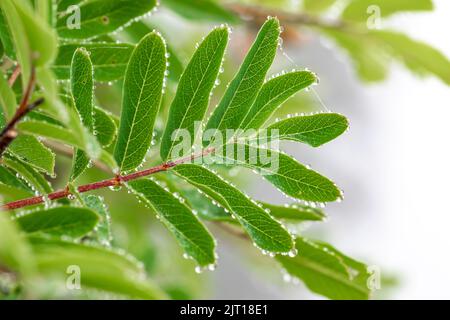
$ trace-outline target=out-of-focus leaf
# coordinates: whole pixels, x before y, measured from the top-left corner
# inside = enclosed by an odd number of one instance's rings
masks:
[[[390,58],[386,52],[384,47],[376,43],[369,37],[367,35],[348,33],[337,30],[333,30],[322,30],[322,33],[333,39],[336,43],[346,51],[351,58],[358,75],[363,80],[369,82],[377,82],[385,79],[387,75],[389,66]]]
[[[206,126],[206,130],[213,129],[224,131],[228,129],[238,129],[241,125],[242,121],[256,98],[258,93],[262,86],[267,72],[272,64],[276,53],[280,31],[280,26],[277,18],[269,18],[261,29],[256,39],[234,79],[232,80],[221,101],[218,106],[213,112]]]
[[[239,128],[248,129],[259,129],[271,117],[278,107],[288,99],[299,91],[309,86],[317,81],[317,77],[313,73],[306,71],[295,71],[272,79],[263,85],[254,103],[248,111]]]
[[[4,185],[30,193],[32,191],[29,186],[28,186],[18,177],[10,170],[2,166],[0,166],[0,184]]]
[[[59,47],[59,52],[54,64],[52,67],[58,79],[62,79],[65,80],[70,78],[70,69],[72,58],[76,50],[81,47],[85,48],[90,54],[90,58],[94,67],[95,74],[94,76],[96,81],[104,82],[117,80],[123,78],[129,60],[134,48],[134,46],[130,44],[118,43],[89,43],[87,44],[65,44]]]
[[[162,4],[186,19],[190,19],[194,21],[210,21],[224,23],[238,23],[239,19],[234,13],[226,9],[215,1],[211,0],[192,0],[188,1],[182,0],[165,0]]]
[[[336,0],[303,0],[303,6],[304,10],[310,12],[315,13],[319,13],[328,9],[335,3],[336,3]]]
[[[408,11],[410,12],[417,11],[431,11],[433,8],[432,0],[394,0],[396,1],[388,0],[352,0],[344,10],[342,14],[342,17],[347,20],[358,21],[363,22],[367,20],[369,16],[374,14],[376,12],[369,9],[375,8],[380,15],[380,17],[387,17],[396,13]]]
[[[13,271],[17,271],[24,276],[30,275],[34,270],[34,261],[32,252],[26,240],[20,232],[14,221],[9,218],[5,212],[0,211],[0,266],[5,267]]]
[[[330,250],[324,250],[326,248],[303,238],[296,238],[296,248],[298,253],[295,257],[279,256],[276,258],[287,272],[291,275],[302,280],[311,291],[332,299],[343,299],[348,300],[353,299],[364,300],[369,298],[370,292],[366,285],[355,279],[350,272],[350,270],[341,257]]]
[[[145,277],[142,269],[138,266],[137,262],[130,258],[107,249],[55,240],[50,240],[34,237],[29,240],[31,240],[39,271],[44,274],[62,279],[67,279],[67,272],[74,272],[67,268],[70,266],[78,266],[81,273],[80,284],[82,289],[87,287],[110,292],[140,299],[163,299],[167,297],[158,287]]]
[[[165,190],[154,181],[146,179],[128,182],[128,187],[141,199],[151,206],[168,229],[173,234],[184,251],[202,267],[214,264],[216,260],[215,247],[215,241],[209,232],[188,207],[168,191]]]
[[[7,21],[3,13],[3,11],[0,7],[0,41],[2,44],[4,49],[4,53],[9,57],[14,60],[16,57],[12,35]]]
[[[133,170],[141,164],[149,148],[152,137],[154,124],[161,102],[164,78],[164,74],[166,69],[166,51],[164,41],[156,32],[152,32],[141,40],[134,51],[128,65],[123,88],[122,110],[119,130],[114,155],[121,172]]]
[[[401,33],[390,31],[379,30],[375,31],[372,31],[370,35],[375,38],[378,45],[387,47],[391,54],[406,65],[411,70],[420,74],[428,75],[431,74],[439,78],[448,85],[450,85],[450,62],[446,56],[434,48],[422,42],[417,41],[410,38],[406,35]]]
[[[72,39],[87,39],[110,33],[116,30],[130,22],[150,12],[156,5],[156,0],[117,0],[113,1],[109,0],[89,0],[79,3],[78,10],[67,10],[59,16],[56,27],[60,37]],[[78,22],[75,16],[79,14],[80,18]],[[70,8],[66,2],[66,8]]]
[[[3,109],[7,118],[11,117],[14,115],[16,108],[16,100],[15,95],[13,91],[9,86],[8,81],[4,78],[4,74],[0,71],[0,105]]]
[[[68,236],[72,238],[78,238],[87,234],[93,230],[99,220],[99,217],[96,213],[89,209],[65,206],[44,210],[38,210],[18,217],[16,221],[23,231],[29,234],[40,233],[55,236]]]
[[[12,154],[17,157],[21,160],[38,170],[46,173],[50,175],[54,175],[55,154],[49,149],[40,142],[36,137],[28,135],[18,135],[12,142],[9,146],[7,150]]]
[[[210,101],[210,95],[217,79],[222,62],[223,57],[228,41],[228,27],[220,27],[212,31],[199,46],[185,70],[180,80],[175,97],[171,105],[166,127],[161,144],[161,157],[165,160],[171,157],[171,153],[174,147],[178,143],[179,137],[176,130],[182,130],[183,135],[187,131],[192,138],[196,136],[195,127],[195,123],[203,120]],[[191,139],[191,145],[195,142]]]
[[[314,115],[293,117],[274,123],[267,128],[267,135],[269,139],[272,132],[277,132],[278,139],[285,140],[290,140],[305,143],[314,147],[320,146],[334,139],[347,130],[348,126],[348,120],[343,116],[339,114],[329,113],[323,113]]]
[[[283,226],[260,207],[236,188],[211,171],[201,166],[190,164],[185,164],[177,166],[172,170],[183,179],[196,187],[233,214],[233,215],[246,231],[257,246],[263,250],[276,253],[286,253],[292,250],[293,244],[292,239],[290,235]]]

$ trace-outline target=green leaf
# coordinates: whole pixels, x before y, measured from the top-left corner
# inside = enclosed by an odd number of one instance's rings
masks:
[[[74,103],[76,109],[84,126],[91,132],[93,132],[94,121],[93,118],[94,91],[93,68],[88,52],[84,48],[80,48],[75,51],[71,66],[71,90]],[[81,150],[75,150],[75,156],[70,177],[70,181],[74,181],[78,177],[85,171],[89,164],[90,158]]]
[[[332,299],[346,299],[344,300],[356,299],[360,300],[369,298],[370,291],[365,284],[355,280],[352,276],[349,269],[340,256],[311,241],[301,238],[297,238],[296,243],[296,247],[298,254],[292,258],[284,256],[277,256],[277,259],[289,274],[302,280],[311,291]]]
[[[98,107],[94,107],[93,113],[94,121],[94,133],[99,143],[104,147],[108,147],[113,142],[115,137],[117,133],[117,127],[115,122],[113,119],[111,114],[104,110]]]
[[[335,3],[336,3],[336,0],[303,0],[303,7],[305,11],[316,13],[319,13],[328,9]]]
[[[396,13],[408,11],[410,12],[419,11],[431,11],[433,8],[433,4],[431,0],[394,0],[396,1],[388,0],[352,0],[344,10],[341,16],[346,20],[365,22],[369,17],[369,16],[375,14],[369,9],[373,6],[377,6],[381,17],[387,17]]]
[[[181,16],[187,19],[195,21],[209,21],[225,23],[239,23],[239,18],[235,14],[230,11],[226,9],[215,1],[209,0],[192,0],[188,2],[184,0],[164,0],[163,5],[167,7]]]
[[[21,179],[27,182],[37,193],[42,194],[47,194],[53,191],[52,187],[42,174],[38,172],[31,166],[25,163],[14,157],[5,157],[4,155],[3,162],[4,164],[13,170],[19,175]]]
[[[135,23],[128,27],[124,30],[125,36],[127,40],[137,44],[143,37],[157,28],[148,24],[147,20],[146,23],[140,22]],[[169,74],[168,79],[176,83],[177,83],[180,78],[184,68],[183,64],[178,56],[177,52],[171,48],[167,43],[166,46],[168,55],[169,53],[168,61],[169,65],[168,68]]]
[[[179,139],[173,136],[177,134],[177,130],[181,130],[189,132],[190,137],[195,137],[195,123],[203,120],[210,101],[210,95],[217,79],[225,51],[228,41],[228,27],[220,27],[212,31],[204,40],[197,49],[182,76],[179,83],[175,97],[171,105],[166,128],[161,143],[161,157],[165,160],[170,157],[173,148]]]
[[[10,170],[2,166],[0,166],[0,184],[8,186],[13,188],[16,189],[24,191],[28,193],[32,190],[18,177]]]
[[[24,28],[28,41],[28,43],[33,54],[33,63],[37,66],[42,66],[50,64],[56,56],[57,52],[57,37],[55,32],[49,26],[46,21],[39,17],[33,10],[27,1],[23,0],[15,0],[14,3],[16,9],[23,23]],[[4,1],[11,1],[9,0],[1,0]]]
[[[344,116],[333,113],[323,113],[314,115],[293,117],[274,123],[267,128],[267,135],[269,139],[272,132],[276,132],[279,139],[284,140],[288,140],[305,143],[313,147],[318,147],[334,139],[347,130],[348,126],[348,121]]]
[[[18,135],[9,146],[7,150],[12,154],[17,157],[21,160],[38,170],[46,173],[50,175],[54,175],[55,158],[55,154],[49,149],[45,146],[35,137],[28,135]]]
[[[297,199],[314,202],[330,202],[338,200],[342,197],[341,193],[334,183],[325,177],[301,164],[291,157],[283,153],[268,149],[255,147],[247,144],[236,143],[225,146],[221,153],[215,152],[212,156],[216,164],[231,166],[241,166],[255,170],[287,196]]]
[[[2,11],[10,32],[11,32],[12,40],[14,44],[15,54],[18,62],[21,67],[22,81],[22,86],[26,88],[31,72],[31,56],[32,58],[31,49],[27,37],[26,29],[16,8],[12,0],[2,0],[0,3],[0,7]]]
[[[296,204],[283,206],[279,206],[266,203],[261,203],[263,207],[269,210],[271,215],[272,216],[277,219],[281,219],[291,221],[326,221],[326,215],[322,210],[303,205]]]
[[[82,141],[80,141],[79,137],[74,134],[66,128],[60,126],[60,125],[49,123],[44,121],[28,120],[29,121],[24,121],[18,124],[17,127],[21,132],[37,136],[38,137],[46,138],[67,144],[68,145],[87,151],[85,146]],[[117,165],[111,155],[105,151],[101,151],[101,152],[98,158],[99,159],[106,164],[113,170],[117,168]]]
[[[9,218],[5,212],[0,211],[0,266],[16,271],[20,272],[22,276],[27,276],[33,273],[35,265],[34,264],[33,254],[26,240],[20,232],[14,221]]]
[[[207,196],[211,198],[233,214],[257,246],[263,250],[275,253],[286,253],[291,251],[293,244],[291,236],[281,224],[275,220],[259,206],[240,191],[211,171],[203,167],[190,164],[182,164],[173,169],[175,173],[188,182],[204,192]]]
[[[239,128],[248,129],[257,129],[264,125],[280,105],[299,91],[317,82],[317,77],[313,73],[306,71],[295,71],[273,78],[263,85],[254,103],[248,111]]]
[[[401,33],[390,31],[379,30],[370,32],[370,35],[376,39],[377,45],[386,46],[389,52],[400,61],[404,63],[408,68],[414,72],[425,75],[432,74],[439,78],[448,85],[450,85],[450,62],[448,58],[440,52],[432,47],[422,42],[416,41]]]
[[[169,230],[173,234],[184,251],[202,267],[214,264],[216,260],[215,255],[215,242],[211,235],[190,209],[183,203],[168,191],[164,190],[158,183],[148,179],[142,179],[128,182],[128,187],[141,199],[153,208],[161,220]]]
[[[72,11],[62,12],[58,19],[56,28],[60,37],[72,39],[87,39],[110,33],[116,30],[134,20],[150,12],[156,5],[156,0],[118,0],[114,1],[106,0],[88,0],[80,3],[78,7],[80,12]],[[78,12],[80,16],[79,24],[76,29],[67,22],[78,23],[75,18]]]
[[[222,99],[218,106],[214,111],[206,126],[206,129],[215,129],[223,131],[230,129],[238,129],[241,125],[243,120],[249,109],[255,100],[257,95],[263,84],[266,74],[270,67],[275,57],[280,33],[280,26],[277,18],[269,18],[261,29],[254,43],[235,77],[231,82]]]
[[[95,71],[95,80],[100,82],[113,81],[123,78],[129,60],[134,48],[133,45],[121,43],[87,43],[85,44],[65,44],[59,47],[59,52],[54,64],[52,67],[58,79],[65,80],[70,79],[70,70],[72,58],[75,52],[79,47],[83,47],[90,53],[90,57]]]
[[[2,43],[4,50],[5,54],[9,57],[14,60],[16,57],[14,46],[13,38],[7,21],[3,13],[3,11],[0,7],[0,42]]]
[[[0,71],[0,105],[3,109],[7,118],[11,118],[14,114],[17,106],[16,99],[15,95],[13,91],[9,86],[8,81],[4,78],[4,74]]]
[[[107,207],[104,202],[104,199],[98,196],[92,195],[83,195],[82,193],[81,197],[84,205],[95,212],[99,215],[100,219],[96,227],[95,235],[93,236],[99,243],[103,245],[110,246],[112,241],[111,224],[111,220],[109,211]]]
[[[389,55],[386,52],[384,47],[376,43],[366,34],[352,33],[348,33],[337,30],[327,29],[329,30],[321,30],[322,32],[333,40],[348,53],[351,58],[359,76],[363,80],[369,82],[377,82],[385,79],[387,75],[390,59]]]
[[[127,68],[123,89],[122,111],[116,147],[114,153],[115,158],[119,166],[121,172],[133,170],[141,164],[148,150],[152,138],[154,122],[158,113],[161,102],[165,70],[166,70],[166,53],[164,41],[156,32],[152,32],[141,40],[134,51]]]
[[[128,257],[107,249],[55,240],[50,240],[35,237],[31,238],[33,250],[35,254],[38,267],[40,272],[48,276],[58,277],[61,279],[67,279],[68,266],[78,266],[81,273],[81,288],[93,288],[140,299],[165,299],[166,295],[154,284],[150,280],[146,279],[142,269],[138,266],[137,262]]]
[[[93,230],[99,220],[99,217],[96,213],[89,209],[65,206],[44,210],[39,210],[17,217],[16,221],[23,231],[29,234],[40,233],[56,236],[67,236],[73,238],[79,238],[87,234]]]

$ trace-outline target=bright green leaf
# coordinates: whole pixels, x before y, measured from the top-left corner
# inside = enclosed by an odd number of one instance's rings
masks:
[[[273,78],[263,85],[254,103],[248,111],[239,128],[246,129],[258,129],[265,124],[267,120],[271,117],[278,107],[299,91],[311,85],[317,81],[317,77],[313,73],[306,71],[295,71]]]
[[[188,131],[191,137],[195,137],[195,123],[203,120],[204,116],[209,104],[210,98],[210,94],[215,84],[222,62],[223,57],[228,41],[228,31],[227,27],[220,27],[210,33],[199,46],[185,70],[178,85],[177,92],[171,106],[167,124],[161,144],[161,156],[164,160],[170,157],[173,148],[178,140],[177,134],[177,130]]]
[[[9,146],[7,150],[12,154],[17,157],[21,160],[38,170],[46,173],[52,176],[54,172],[55,158],[55,154],[49,149],[45,146],[35,137],[28,135],[18,135]]]
[[[371,15],[379,14],[379,17],[387,17],[397,13],[408,11],[410,12],[419,11],[431,11],[433,8],[432,0],[394,0],[352,0],[344,10],[342,14],[342,17],[347,20],[364,22],[368,20]]]
[[[78,7],[79,11],[73,10],[62,12],[58,19],[56,28],[61,38],[78,39],[87,39],[110,33],[116,30],[130,22],[150,12],[156,5],[156,0],[117,0],[113,1],[109,0],[88,0],[80,3]],[[80,18],[78,22],[76,18],[78,13]]]
[[[263,85],[266,74],[270,67],[275,57],[280,33],[280,26],[277,18],[269,18],[261,29],[256,39],[234,79],[232,80],[221,101],[211,116],[207,124],[206,129],[215,129],[223,131],[229,129],[238,129],[251,106],[255,100],[259,91]]]
[[[45,210],[38,210],[18,217],[16,221],[23,231],[29,234],[40,233],[56,236],[66,236],[74,238],[78,238],[87,234],[93,230],[99,220],[99,217],[96,213],[89,209],[64,206]]]
[[[296,204],[284,206],[279,206],[266,203],[262,203],[263,207],[270,210],[270,213],[274,218],[297,222],[298,221],[324,221],[326,218],[326,216],[322,210],[303,205]]]
[[[120,125],[114,155],[121,172],[133,170],[141,164],[149,148],[152,137],[154,124],[161,102],[164,78],[164,74],[166,69],[166,53],[164,41],[156,32],[152,32],[141,40],[134,51],[127,68],[123,89],[122,111]]]
[[[215,255],[215,242],[211,235],[190,209],[178,199],[168,191],[165,190],[154,181],[145,179],[128,182],[128,186],[140,199],[144,201],[153,208],[161,220],[174,236],[187,255],[193,258],[202,267],[214,264],[216,260]]]
[[[82,200],[85,206],[97,213],[99,215],[100,219],[96,227],[95,234],[91,236],[96,240],[103,245],[110,246],[112,240],[110,214],[108,209],[104,202],[104,199],[98,196],[92,195],[81,195]]]
[[[88,43],[86,44],[65,44],[59,47],[59,52],[54,64],[52,67],[58,79],[66,80],[70,78],[70,69],[72,58],[76,50],[80,47],[85,48],[90,54],[90,58],[94,67],[96,81],[104,82],[117,80],[123,78],[129,60],[134,48],[134,45],[119,43]]]
[[[293,117],[274,123],[267,128],[267,135],[269,139],[272,132],[277,132],[278,139],[285,140],[290,140],[305,143],[314,147],[320,146],[334,139],[347,130],[348,126],[348,120],[342,115],[331,113],[324,113],[314,115]]]
[[[94,121],[93,118],[94,92],[93,67],[88,53],[85,49],[81,48],[75,51],[71,65],[71,90],[74,103],[76,109],[84,126],[91,132],[93,132]],[[84,172],[88,166],[90,160],[84,151],[76,149],[74,160],[70,177],[70,181],[74,180]]]
[[[304,10],[310,12],[315,13],[319,13],[328,9],[335,3],[336,3],[336,0],[303,0],[303,6]]]
[[[230,211],[250,236],[256,245],[263,250],[278,253],[285,253],[290,251],[293,245],[291,236],[281,224],[275,220],[266,212],[254,202],[236,188],[211,171],[203,167],[190,164],[184,164],[178,166],[173,169],[175,173],[188,182],[201,190],[208,196],[221,205],[226,209]]]
[[[17,106],[16,99],[15,95],[13,91],[9,86],[8,81],[4,78],[4,74],[0,71],[0,107],[2,107],[4,111],[7,116],[7,118],[11,118],[14,114]]]
[[[5,54],[12,59],[15,59],[16,56],[15,51],[14,44],[11,32],[7,21],[3,13],[3,11],[0,7],[0,42],[2,43],[4,50]]]
[[[94,119],[94,132],[96,137],[99,142],[103,147],[107,147],[113,142],[115,137],[117,133],[117,127],[115,122],[111,114],[104,110],[98,107],[94,107],[93,115]]]
[[[31,239],[37,263],[40,272],[49,276],[57,277],[63,280],[67,279],[67,271],[69,266],[75,265],[79,267],[81,272],[81,287],[93,288],[140,299],[165,299],[166,295],[154,284],[150,280],[146,279],[142,269],[138,265],[135,261],[130,258],[107,249],[55,240],[49,240],[35,237]]]
[[[221,153],[216,151],[213,155],[216,164],[223,165],[241,166],[255,170],[281,191],[292,198],[314,202],[330,202],[338,200],[342,197],[341,193],[334,183],[325,177],[301,164],[293,158],[283,153],[268,149],[255,147],[247,144],[236,143],[225,146]]]

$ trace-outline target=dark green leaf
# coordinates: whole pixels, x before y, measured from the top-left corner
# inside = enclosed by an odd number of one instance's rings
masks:
[[[87,234],[93,230],[99,220],[99,217],[96,213],[89,209],[64,206],[45,210],[38,210],[18,217],[16,221],[23,231],[30,234],[35,233],[41,233],[56,236],[68,236],[74,238],[78,238]]]
[[[191,164],[185,164],[177,166],[173,169],[176,174],[205,193],[208,196],[232,213],[249,235],[257,246],[263,250],[275,253],[286,253],[290,251],[293,245],[291,236],[282,225],[271,217],[263,208],[259,206],[240,191],[211,171],[203,167]]]
[[[305,143],[315,147],[320,146],[334,139],[347,130],[348,126],[348,120],[342,115],[331,113],[323,113],[314,115],[294,117],[283,120],[270,125],[267,129],[268,138],[270,138],[272,132],[277,132],[278,138],[282,140],[290,140]]]
[[[86,206],[97,213],[99,215],[100,219],[96,227],[95,235],[93,235],[94,239],[98,241],[102,245],[110,246],[112,240],[110,214],[108,209],[104,202],[104,199],[98,196],[92,195],[81,195],[82,200],[85,205]]]
[[[45,146],[35,137],[28,135],[20,135],[16,138],[15,138],[8,148],[9,152],[31,166],[38,170],[46,173],[50,175],[54,175],[55,155],[50,149]]]
[[[144,38],[139,43],[133,53],[127,68],[123,90],[122,112],[116,147],[115,148],[114,155],[121,171],[129,171],[135,169],[142,163],[150,145],[152,137],[154,123],[160,106],[162,94],[164,78],[164,74],[166,69],[166,53],[164,41],[156,32],[152,32]]]
[[[96,137],[100,144],[104,147],[108,147],[113,142],[115,137],[117,133],[117,127],[115,122],[112,118],[112,115],[106,111],[98,107],[94,107],[94,115],[93,113],[94,121],[94,133]]]
[[[303,205],[296,204],[283,206],[279,206],[266,203],[262,203],[263,207],[270,210],[270,213],[274,218],[286,220],[295,222],[300,221],[324,221],[326,218],[326,216],[322,210]]]
[[[16,57],[13,40],[9,26],[1,8],[0,9],[0,42],[2,43],[4,50],[5,54],[12,59],[15,59]]]
[[[199,46],[185,70],[181,78],[178,86],[176,95],[171,106],[167,124],[161,144],[161,156],[164,160],[171,157],[171,153],[175,145],[178,141],[177,130],[181,130],[189,132],[190,137],[195,137],[195,123],[203,120],[204,116],[209,104],[210,99],[210,95],[217,79],[222,62],[223,57],[228,41],[228,31],[227,27],[220,27],[211,32]]]
[[[139,198],[143,200],[155,210],[161,220],[174,236],[187,255],[194,259],[200,266],[205,266],[212,265],[216,262],[215,253],[215,241],[207,230],[190,209],[178,199],[168,191],[165,190],[154,181],[146,179],[128,182],[129,187]]]
[[[90,58],[94,67],[96,81],[104,82],[117,80],[123,78],[129,60],[134,48],[134,45],[119,43],[90,43],[86,44],[66,44],[59,47],[59,52],[53,67],[53,69],[58,79],[70,79],[70,69],[72,58],[76,50],[80,47],[85,48],[90,54]]]
[[[55,240],[49,240],[35,237],[31,239],[37,263],[40,272],[49,276],[58,277],[61,279],[67,279],[68,266],[78,266],[81,273],[81,288],[93,288],[140,299],[163,299],[167,297],[158,287],[145,277],[142,269],[138,266],[137,262],[129,257],[120,254],[107,249]]]

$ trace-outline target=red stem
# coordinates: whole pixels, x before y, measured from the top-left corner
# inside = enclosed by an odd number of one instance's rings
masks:
[[[123,176],[119,175],[111,179],[101,181],[79,186],[76,190],[80,193],[84,193],[95,190],[111,187],[116,187],[122,185],[122,183],[138,179],[160,172],[166,171],[180,164],[192,161],[197,158],[205,156],[214,151],[213,147],[204,150],[201,154],[193,155],[188,157],[165,163],[159,165],[151,168],[126,175]],[[38,196],[20,200],[1,205],[0,210],[11,210],[23,208],[25,207],[44,203],[46,201],[51,201],[69,197],[71,193],[67,187],[66,189],[57,191],[44,196]]]

